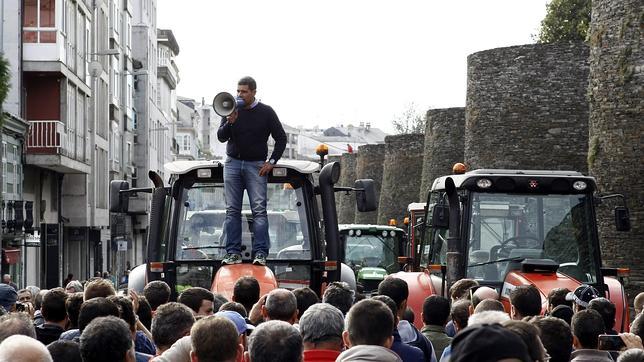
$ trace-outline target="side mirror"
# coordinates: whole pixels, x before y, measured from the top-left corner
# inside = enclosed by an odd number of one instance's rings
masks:
[[[433,206],[432,212],[431,223],[432,228],[447,229],[449,228],[449,206],[442,204],[438,204]]]
[[[127,181],[119,180],[112,180],[110,183],[110,202],[109,211],[116,213],[127,213],[129,204],[129,199],[126,194],[121,194],[120,191],[129,189],[129,184]]]
[[[631,228],[631,226],[628,207],[623,206],[619,206],[614,208],[616,231],[629,231]]]
[[[368,212],[377,210],[377,206],[378,202],[376,196],[374,181],[371,179],[360,179],[355,181],[354,187],[361,190],[355,192],[356,198],[357,208],[359,212]]]

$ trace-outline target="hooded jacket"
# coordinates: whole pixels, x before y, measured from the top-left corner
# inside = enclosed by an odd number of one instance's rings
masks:
[[[394,352],[386,347],[373,345],[357,345],[341,353],[336,360],[336,362],[363,361],[390,362],[402,362],[401,358]]]

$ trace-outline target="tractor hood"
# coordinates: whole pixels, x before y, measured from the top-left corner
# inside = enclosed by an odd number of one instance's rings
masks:
[[[582,283],[564,274],[553,272],[547,272],[537,271],[533,272],[517,271],[510,271],[507,275],[502,287],[501,296],[501,300],[509,312],[510,300],[510,294],[517,286],[524,285],[533,285],[540,291],[542,303],[542,312],[546,310],[547,306],[547,296],[553,288],[566,288],[573,291]]]

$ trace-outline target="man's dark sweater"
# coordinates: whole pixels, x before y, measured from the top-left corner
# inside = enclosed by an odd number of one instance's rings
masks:
[[[226,117],[222,117],[220,126],[217,132],[217,136],[220,142],[227,142],[227,155],[236,159],[250,161],[266,161],[269,159],[279,160],[286,146],[287,137],[283,128],[275,112],[270,106],[258,102],[255,106],[249,109],[239,109],[236,121],[232,124],[227,121]],[[274,149],[270,158],[267,158],[268,150],[267,143],[269,135],[273,137],[275,141]]]

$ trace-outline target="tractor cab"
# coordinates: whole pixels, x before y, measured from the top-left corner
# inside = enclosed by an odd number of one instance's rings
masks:
[[[442,274],[443,285],[450,285],[460,278],[469,278],[496,289],[508,311],[510,306],[509,297],[512,290],[520,285],[532,284],[542,292],[542,304],[545,310],[548,294],[554,287],[565,287],[572,291],[581,284],[593,285],[615,303],[618,311],[616,328],[624,328],[624,321],[628,320],[628,310],[623,288],[618,280],[607,276],[616,274],[614,269],[602,268],[600,246],[597,233],[595,206],[602,200],[596,193],[595,179],[573,171],[491,170],[477,170],[469,172],[436,178],[428,199],[427,222],[421,249],[425,250],[418,264],[428,266],[429,270]],[[619,230],[628,230],[628,209],[619,206],[615,211]]]
[[[343,224],[339,226],[341,248],[344,252],[339,258],[354,271],[359,288],[366,292],[372,292],[377,290],[378,285],[387,275],[400,270],[398,258],[404,254],[405,234],[404,230],[394,226],[361,224]]]
[[[270,246],[266,267],[251,264],[254,221],[246,193],[242,205],[241,220],[242,264],[222,266],[221,262],[224,257],[227,231],[225,227],[226,209],[223,176],[224,163],[217,161],[176,161],[165,165],[166,174],[170,174],[169,185],[164,185],[159,176],[149,173],[155,187],[151,189],[129,189],[125,181],[111,181],[111,212],[127,212],[127,197],[138,192],[152,192],[152,197],[146,259],[146,263],[137,267],[130,273],[129,288],[140,289],[149,281],[161,279],[167,282],[175,295],[190,287],[202,287],[231,298],[234,282],[241,276],[251,275],[258,279],[262,295],[277,287],[292,289],[307,286],[320,293],[325,282],[343,280],[355,285],[352,273],[340,273],[342,268],[338,260],[339,247],[334,195],[334,185],[339,178],[340,164],[328,163],[321,171],[318,163],[306,161],[281,160],[268,175],[267,212],[269,227]],[[372,180],[360,180],[361,189],[345,188],[356,192],[359,210],[370,210],[375,208]],[[320,215],[319,202],[324,216]]]

